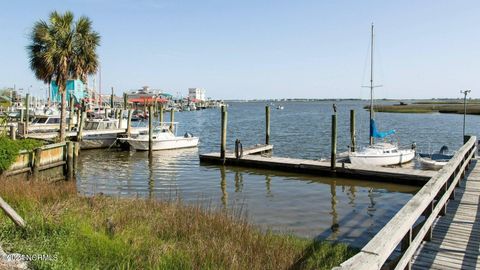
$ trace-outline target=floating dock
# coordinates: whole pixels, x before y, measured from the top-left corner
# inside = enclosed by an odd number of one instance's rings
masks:
[[[281,157],[270,157],[262,155],[244,155],[240,158],[236,158],[235,154],[227,151],[225,155],[225,160],[221,158],[220,153],[216,153],[200,154],[200,163],[231,165],[276,170],[310,174],[324,176],[339,176],[347,178],[366,179],[376,181],[385,181],[406,184],[424,185],[436,172],[434,171],[426,171],[400,167],[392,168],[373,166],[355,166],[349,163],[337,162],[335,171],[331,171],[331,165],[330,161],[322,161]]]

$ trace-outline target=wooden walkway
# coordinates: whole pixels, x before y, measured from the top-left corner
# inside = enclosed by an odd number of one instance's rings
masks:
[[[433,235],[432,240],[428,242],[424,242],[414,256],[412,267],[414,269],[480,269],[480,206],[479,202],[480,194],[480,159],[472,161],[472,168],[468,174],[466,180],[462,182],[460,186],[455,189],[455,199],[448,202],[447,214],[437,219],[433,227]]]

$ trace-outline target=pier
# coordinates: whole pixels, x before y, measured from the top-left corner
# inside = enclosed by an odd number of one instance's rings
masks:
[[[428,181],[423,187],[356,255],[341,264],[336,270],[371,269],[479,269],[480,242],[478,237],[480,220],[479,202],[480,192],[480,167],[474,156],[477,150],[476,137],[472,136],[466,142],[449,162]]]

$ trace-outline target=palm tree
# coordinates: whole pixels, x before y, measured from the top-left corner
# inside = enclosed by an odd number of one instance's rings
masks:
[[[30,67],[38,79],[49,84],[54,80],[59,88],[61,96],[61,109],[60,140],[65,141],[66,113],[66,86],[67,80],[76,79],[80,79],[86,84],[88,75],[95,74],[99,65],[96,50],[100,42],[100,35],[91,29],[92,21],[83,15],[75,22],[73,13],[68,11],[63,14],[54,11],[50,13],[48,21],[41,20],[36,22],[31,33],[31,42],[27,47],[29,55]]]

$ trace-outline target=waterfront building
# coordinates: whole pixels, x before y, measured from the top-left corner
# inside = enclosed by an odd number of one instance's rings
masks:
[[[85,84],[80,80],[68,80],[66,84],[66,100],[69,101],[72,95],[77,103],[78,103],[87,96]],[[54,80],[51,82],[51,86],[50,97],[52,102],[61,102],[61,96],[59,92],[59,88]]]
[[[205,95],[205,90],[201,88],[189,88],[188,91],[188,98],[191,100],[205,101],[206,100]]]

